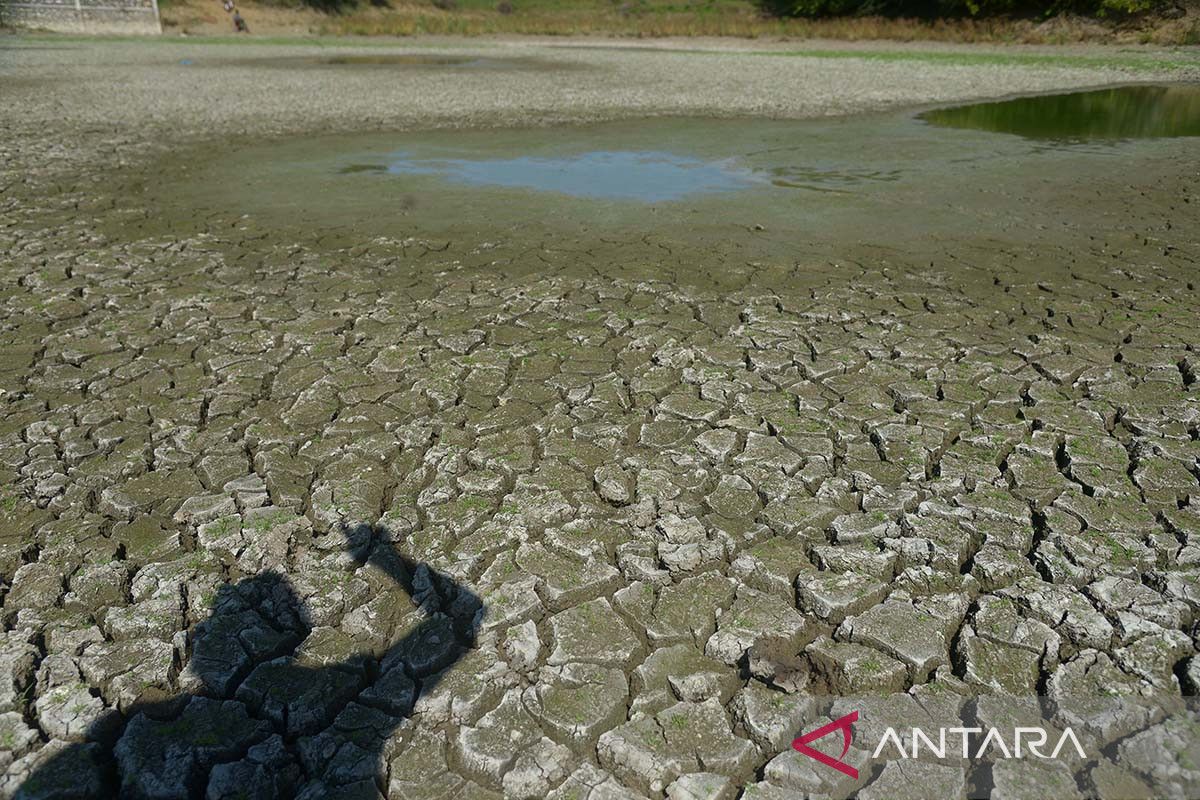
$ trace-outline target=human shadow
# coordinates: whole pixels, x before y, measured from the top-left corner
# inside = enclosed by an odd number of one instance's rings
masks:
[[[388,750],[420,694],[429,692],[473,645],[483,606],[477,595],[451,578],[405,557],[367,525],[344,529],[346,548],[358,566],[368,564],[407,595],[400,616],[382,617],[381,626],[398,630],[374,631],[373,644],[363,645],[336,628],[313,628],[309,610],[284,575],[270,571],[220,587],[208,617],[196,626],[187,671],[191,690],[169,700],[138,704],[118,719],[114,714],[90,727],[84,742],[59,747],[20,784],[13,798],[47,800],[106,798],[203,798],[210,800],[381,796],[381,765],[393,755]],[[389,598],[381,591],[367,602],[375,609],[387,608]]]

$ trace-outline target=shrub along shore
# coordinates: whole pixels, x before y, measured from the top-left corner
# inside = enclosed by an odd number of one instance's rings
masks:
[[[922,41],[985,43],[1061,44],[1082,42],[1175,45],[1200,44],[1200,5],[1193,0],[1179,6],[1172,0],[1062,0],[1054,5],[1021,3],[1017,0],[708,0],[418,0],[244,0],[238,4],[255,35],[400,36],[427,35],[587,35],[625,37],[686,37],[719,36],[751,38]],[[229,19],[217,0],[159,0],[165,32],[206,35],[231,32]]]

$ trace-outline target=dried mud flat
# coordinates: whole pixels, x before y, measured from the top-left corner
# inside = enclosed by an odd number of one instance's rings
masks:
[[[1058,225],[1071,232],[1016,248],[962,238],[903,249],[847,241],[845,261],[798,258],[788,264],[705,263],[703,250],[666,252],[645,240],[504,242],[285,235],[233,215],[161,220],[128,188],[146,180],[163,151],[216,138],[230,144],[283,132],[713,111],[804,115],[1105,83],[1128,77],[1110,70],[805,62],[784,88],[768,92],[757,59],[674,53],[621,54],[658,77],[633,82],[610,53],[496,44],[522,56],[588,62],[582,70],[458,74],[455,92],[436,71],[397,80],[379,72],[165,68],[213,51],[184,45],[64,44],[62,49],[9,49],[0,145],[0,484],[0,761],[3,797],[521,797],[957,797],[993,790],[996,797],[1194,795],[1200,776],[1186,749],[1188,719],[1148,712],[1152,698],[1179,698],[1200,686],[1194,622],[1200,604],[1196,280],[1200,241],[1196,164],[1177,153],[1116,167]],[[1074,762],[876,762],[854,749],[861,778],[834,780],[789,743],[836,713],[828,697],[887,703],[900,726],[947,702],[981,726],[1000,722],[1016,698],[1049,697],[1086,739],[1089,757]],[[1128,698],[1136,714],[1085,713],[1074,701]]]

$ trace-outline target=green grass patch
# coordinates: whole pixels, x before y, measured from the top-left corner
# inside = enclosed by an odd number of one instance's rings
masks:
[[[1039,53],[963,52],[904,50],[854,50],[818,49],[787,51],[759,51],[746,54],[758,57],[781,57],[827,59],[854,59],[889,62],[915,62],[954,66],[977,66],[1044,67],[1099,69],[1120,69],[1155,72],[1200,67],[1200,59],[1194,58],[1165,59],[1160,57],[1118,56],[1094,56],[1043,54]]]

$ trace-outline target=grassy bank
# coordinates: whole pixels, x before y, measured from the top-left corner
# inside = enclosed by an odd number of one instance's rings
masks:
[[[1053,44],[1088,42],[1188,45],[1200,43],[1200,13],[1194,8],[1178,19],[1152,17],[1121,23],[1064,16],[1044,21],[1001,19],[920,20],[859,17],[811,20],[767,18],[749,0],[709,0],[702,2],[647,0],[437,0],[439,7],[430,2],[392,2],[388,6],[330,0],[320,9],[292,0],[283,5],[245,0],[239,4],[254,34],[378,35],[407,36],[426,34],[478,36],[496,34],[561,35],[602,35],[628,37],[719,36],[754,38],[921,41]],[[230,23],[218,0],[160,0],[164,28],[168,33],[211,34],[229,31]]]

